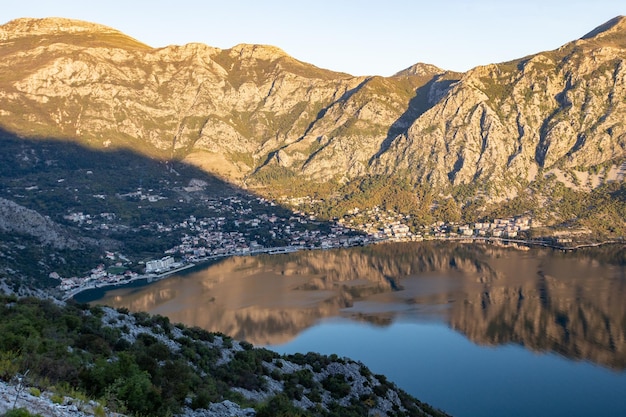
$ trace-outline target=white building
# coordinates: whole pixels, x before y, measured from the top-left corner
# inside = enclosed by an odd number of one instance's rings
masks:
[[[174,263],[174,259],[170,256],[167,256],[159,260],[153,260],[146,262],[146,273],[157,272],[167,269],[171,268]]]

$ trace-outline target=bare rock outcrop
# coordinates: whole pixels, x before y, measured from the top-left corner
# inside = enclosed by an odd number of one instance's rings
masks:
[[[391,77],[357,76],[325,70],[297,60],[274,46],[241,44],[224,50],[200,44],[152,48],[108,27],[63,19],[22,19],[0,26],[0,103],[0,126],[28,136],[67,138],[98,148],[126,147],[166,159],[183,159],[232,181],[263,187],[269,179],[289,175],[296,180],[343,181],[374,174],[400,174],[420,183],[425,181],[444,194],[455,186],[474,183],[486,199],[513,195],[535,179],[552,172],[569,187],[588,187],[565,178],[582,178],[593,169],[608,171],[626,161],[626,101],[626,19],[620,16],[564,47],[513,61],[477,67],[464,74],[450,73],[428,64],[416,64]]]
[[[57,249],[77,249],[81,247],[81,243],[71,237],[61,226],[54,222],[49,218],[44,216],[33,210],[27,208],[7,199],[0,198],[0,231],[11,233],[16,233],[31,236],[39,240],[44,245],[49,245]]]

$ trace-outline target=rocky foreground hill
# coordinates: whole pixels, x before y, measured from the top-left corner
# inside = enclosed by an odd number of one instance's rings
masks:
[[[17,407],[46,416],[136,415],[163,416],[179,415],[192,417],[211,416],[346,416],[383,415],[437,417],[445,414],[411,397],[381,375],[375,375],[362,364],[335,355],[327,356],[311,353],[284,356],[223,335],[172,324],[164,317],[107,308],[73,304],[60,306],[45,300],[0,296],[0,329],[3,336],[0,342],[0,414]]]
[[[129,148],[154,157],[186,161],[236,183],[267,192],[295,193],[299,186],[307,192],[321,187],[327,197],[344,184],[371,176],[402,177],[415,186],[426,186],[437,204],[451,195],[460,208],[517,198],[532,199],[531,207],[512,207],[512,213],[547,205],[556,186],[585,193],[609,183],[623,184],[626,167],[626,67],[626,17],[617,17],[578,39],[559,48],[509,62],[478,67],[462,75],[420,63],[391,77],[349,75],[322,69],[296,60],[274,46],[240,45],[224,50],[201,44],[152,48],[109,27],[66,19],[19,19],[0,26],[0,126],[24,136],[73,140],[96,149]],[[556,220],[565,221],[577,217],[561,209]]]

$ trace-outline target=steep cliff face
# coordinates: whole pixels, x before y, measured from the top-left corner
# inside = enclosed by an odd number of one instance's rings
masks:
[[[307,115],[313,118],[323,104],[357,84],[359,80],[299,63],[275,47],[241,45],[225,51],[199,44],[153,49],[108,28],[76,21],[46,19],[17,21],[4,25],[0,53],[3,57],[2,124],[26,134],[60,136],[78,139],[99,147],[128,146],[167,157],[192,155],[197,152],[207,152],[208,169],[220,169],[214,159],[231,163],[225,172],[234,176],[250,171],[254,156],[273,143],[287,140],[308,125]],[[297,105],[299,112],[291,111]]]
[[[58,249],[72,248],[75,249],[80,247],[79,243],[69,237],[64,236],[64,232],[61,227],[49,219],[42,216],[35,211],[26,208],[4,198],[0,198],[0,232],[28,235],[40,240],[42,244],[48,244]]]
[[[402,174],[445,191],[458,184],[483,183],[482,192],[488,197],[516,194],[519,186],[551,172],[570,187],[597,186],[603,179],[623,180],[622,164],[626,159],[626,129],[624,125],[626,86],[626,19],[620,16],[562,48],[506,63],[478,67],[464,74],[450,73],[428,64],[417,64],[390,77],[358,77],[329,71],[295,60],[276,47],[257,45],[239,45],[225,51],[198,43],[154,49],[108,27],[65,19],[22,19],[0,26],[0,126],[27,136],[70,138],[97,148],[128,147],[157,157],[182,159],[236,182],[262,186],[275,176],[287,173],[298,180],[342,181],[373,174]],[[592,167],[603,175],[593,178],[588,174]]]
[[[74,138],[96,147],[127,146],[164,157],[182,158],[237,181],[263,164],[273,163],[294,169],[311,178],[367,174],[369,163],[391,132],[406,129],[411,120],[394,125],[404,114],[416,111],[409,104],[416,88],[426,83],[442,71],[432,66],[416,66],[393,78],[357,77],[325,70],[297,61],[276,47],[257,45],[238,45],[226,51],[198,44],[153,49],[110,28],[89,23],[64,19],[22,19],[3,25],[0,34],[1,71],[4,75],[0,81],[0,124],[27,135]],[[344,158],[343,149],[359,150],[354,156]],[[310,157],[325,147],[314,161]]]
[[[626,109],[626,70],[624,49],[626,45],[626,19],[620,16],[580,39],[551,52],[542,53],[515,61],[475,68],[464,75],[439,103],[414,122],[406,134],[395,138],[388,152],[374,163],[375,169],[388,172],[411,168],[418,179],[428,178],[439,185],[469,183],[477,180],[500,185],[510,183],[520,184],[535,179],[539,172],[556,171],[572,178],[581,177],[588,168],[612,161],[622,163],[626,154],[626,129],[623,116]]]

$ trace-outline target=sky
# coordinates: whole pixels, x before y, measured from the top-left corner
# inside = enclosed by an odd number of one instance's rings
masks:
[[[18,0],[3,2],[0,12],[0,24],[21,17],[63,17],[84,20],[113,27],[153,47],[160,47],[197,42],[224,49],[243,43],[275,45],[295,58],[321,67],[354,75],[391,75],[418,62],[430,63],[446,70],[466,71],[476,66],[501,62],[552,49],[579,38],[613,17],[626,14],[626,2],[622,0],[412,0],[319,0],[313,1],[285,0],[169,0]]]

